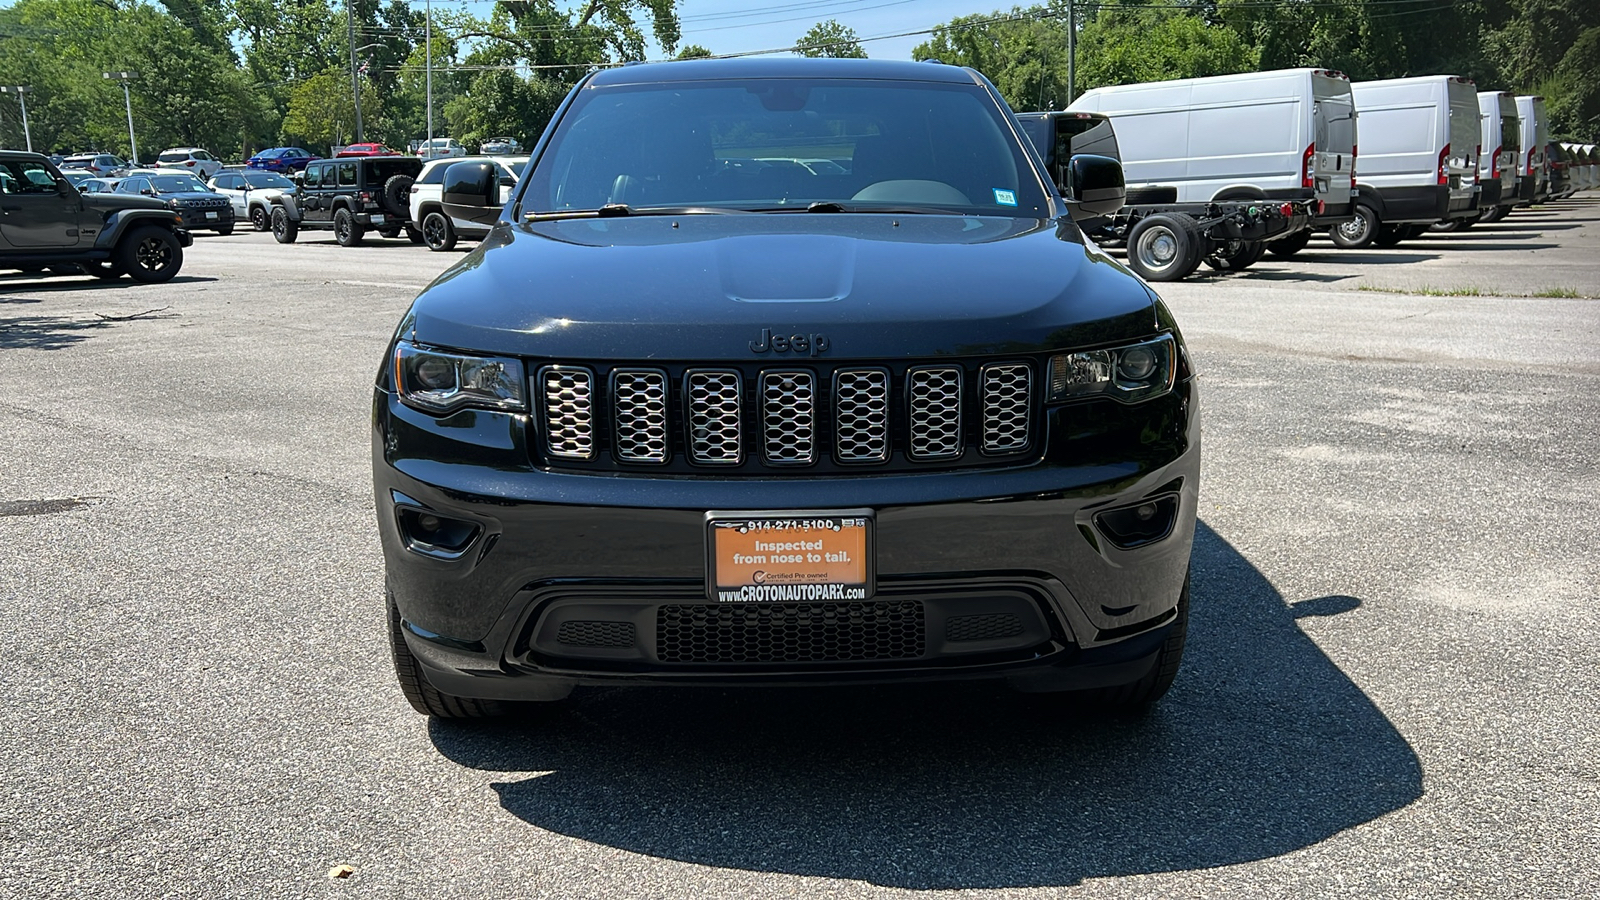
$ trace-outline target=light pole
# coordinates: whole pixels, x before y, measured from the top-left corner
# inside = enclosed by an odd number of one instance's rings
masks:
[[[131,96],[128,82],[139,77],[138,73],[121,71],[123,72],[103,72],[103,78],[119,81],[124,91],[130,142],[130,162],[137,167],[137,151],[131,107]]]
[[[0,86],[0,93],[17,93],[21,107],[21,114],[25,137],[27,151],[32,152],[31,138],[26,109],[25,94],[31,91],[31,87],[21,86]]]
[[[425,61],[425,81],[427,136],[427,141],[424,147],[425,158],[432,158],[433,118],[431,64],[431,0],[427,0],[425,4],[425,44],[426,48]]]

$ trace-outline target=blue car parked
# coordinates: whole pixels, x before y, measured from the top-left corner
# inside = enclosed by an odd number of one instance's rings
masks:
[[[283,147],[264,150],[247,160],[246,167],[282,173],[301,172],[310,161],[320,158],[303,149],[296,147]]]

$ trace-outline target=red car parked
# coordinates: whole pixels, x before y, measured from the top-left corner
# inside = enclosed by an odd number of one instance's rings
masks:
[[[345,147],[336,154],[336,158],[351,157],[393,156],[402,155],[397,152],[386,147],[380,143],[357,143]]]

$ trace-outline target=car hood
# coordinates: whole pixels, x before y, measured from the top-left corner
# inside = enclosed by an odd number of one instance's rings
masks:
[[[184,192],[168,192],[162,193],[158,196],[164,200],[192,201],[205,200],[225,200],[224,195],[208,191],[188,191]]]
[[[478,249],[441,275],[417,300],[400,327],[401,336],[436,346],[533,357],[688,360],[795,356],[762,351],[763,335],[806,335],[804,355],[861,358],[1018,353],[1137,339],[1156,331],[1155,296],[1137,277],[1093,246],[1070,223],[998,217],[797,213],[568,220],[496,227]]]
[[[97,210],[108,211],[131,209],[158,209],[171,212],[166,204],[160,200],[139,195],[111,192],[94,192],[80,195],[86,206]]]

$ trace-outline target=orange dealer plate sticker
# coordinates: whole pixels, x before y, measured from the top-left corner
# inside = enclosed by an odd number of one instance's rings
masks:
[[[867,509],[815,511],[707,512],[707,588],[710,599],[721,602],[794,602],[867,600],[875,591],[873,512]]]

